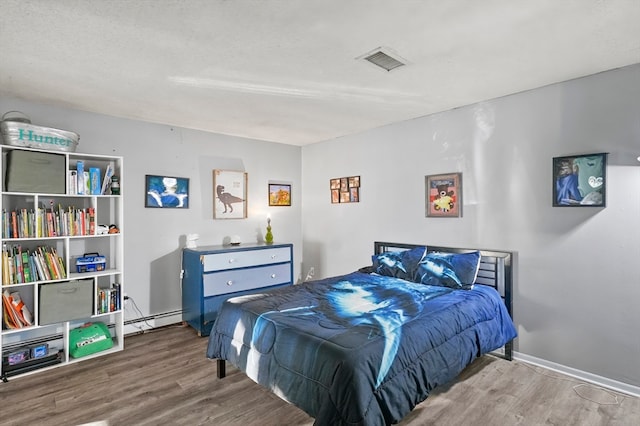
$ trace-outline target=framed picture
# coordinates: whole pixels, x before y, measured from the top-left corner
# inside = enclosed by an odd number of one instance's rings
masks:
[[[145,175],[145,207],[152,208],[189,208],[189,178],[157,175]]]
[[[242,219],[247,217],[247,181],[248,177],[246,172],[225,170],[213,170],[213,180],[214,198],[213,215],[214,219]]]
[[[349,176],[351,177],[334,178],[330,179],[331,203],[350,203],[359,202],[360,176]]]
[[[269,202],[269,206],[291,206],[291,184],[285,184],[269,183],[268,186]]]
[[[607,154],[603,153],[558,157],[553,158],[553,207],[606,207],[606,176]]]
[[[450,174],[431,175],[425,176],[425,183],[426,217],[462,217],[462,177],[461,173],[448,173]]]

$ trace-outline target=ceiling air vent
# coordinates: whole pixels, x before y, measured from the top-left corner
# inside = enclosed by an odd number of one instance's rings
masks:
[[[381,49],[383,48],[379,48],[361,57],[360,58],[365,60],[387,71],[390,71],[401,66],[406,65],[405,62],[394,57],[388,52]]]

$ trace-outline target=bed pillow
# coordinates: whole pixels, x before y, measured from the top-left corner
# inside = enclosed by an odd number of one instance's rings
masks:
[[[431,285],[448,287],[458,289],[471,289],[476,279],[480,264],[481,255],[479,251],[461,254],[453,253],[444,253],[436,252],[428,253],[419,263],[412,281],[420,283]]]
[[[373,272],[377,273],[381,275],[394,277],[412,281],[416,274],[419,262],[423,259],[426,253],[426,247],[417,247],[413,249],[393,252],[387,252],[372,256],[373,268]]]

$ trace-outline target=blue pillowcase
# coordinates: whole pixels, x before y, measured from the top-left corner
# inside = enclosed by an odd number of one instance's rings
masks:
[[[480,264],[481,255],[479,251],[460,254],[435,252],[427,253],[427,247],[418,247],[413,249],[394,252],[387,252],[372,256],[372,271],[381,275],[399,278],[405,280],[428,285],[447,287],[457,289],[471,289],[477,276]]]
[[[479,251],[461,254],[432,252],[427,254],[419,263],[412,281],[429,285],[442,286],[457,289],[471,289],[477,276],[480,264],[481,255]]]
[[[387,252],[377,255],[372,255],[373,271],[381,275],[394,277],[404,279],[409,281],[413,281],[420,261],[424,258],[426,251],[426,247],[419,247],[408,250],[393,252]]]

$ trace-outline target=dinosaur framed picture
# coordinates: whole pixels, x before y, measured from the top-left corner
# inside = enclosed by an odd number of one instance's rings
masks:
[[[247,218],[247,173],[242,171],[221,170],[213,169],[213,186],[214,194],[213,219],[240,219]]]
[[[447,173],[449,174],[429,175],[425,176],[425,185],[426,217],[462,217],[462,173]]]

